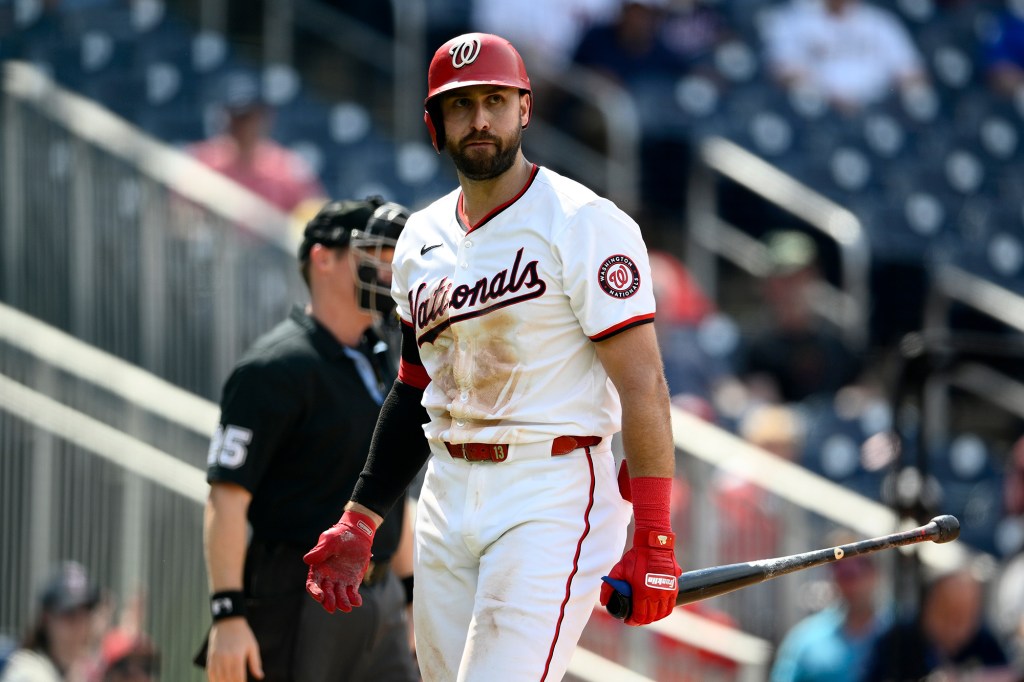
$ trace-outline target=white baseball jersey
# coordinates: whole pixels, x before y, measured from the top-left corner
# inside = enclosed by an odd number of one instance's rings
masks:
[[[423,401],[431,420],[425,429],[428,440],[454,442],[511,443],[510,457],[515,458],[515,444],[548,443],[558,435],[608,436],[620,430],[620,406],[617,394],[595,352],[594,343],[636,325],[653,321],[655,308],[647,253],[638,225],[612,203],[579,184],[536,165],[520,195],[491,212],[476,225],[467,225],[461,209],[461,190],[456,190],[411,216],[397,244],[392,291],[404,324],[413,326],[425,377],[403,364],[401,379],[425,389]]]

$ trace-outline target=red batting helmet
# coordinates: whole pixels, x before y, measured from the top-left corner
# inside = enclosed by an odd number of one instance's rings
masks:
[[[428,92],[424,104],[425,110],[424,119],[435,148],[439,153],[444,144],[443,118],[434,98],[443,93],[456,88],[475,85],[499,85],[517,88],[522,91],[532,92],[530,83],[523,60],[513,45],[505,39],[495,35],[483,33],[467,33],[451,39],[442,45],[435,53],[428,70]]]

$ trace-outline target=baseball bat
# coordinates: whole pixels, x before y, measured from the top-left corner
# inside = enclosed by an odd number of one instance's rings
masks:
[[[867,554],[887,549],[929,541],[944,543],[955,540],[959,535],[960,523],[953,515],[941,515],[922,526],[905,531],[837,546],[781,557],[712,567],[685,572],[678,579],[679,592],[676,601],[677,606],[717,596],[801,570],[838,561],[844,558]],[[611,615],[623,620],[629,617],[632,607],[630,585],[625,581],[604,577],[604,581],[612,585],[614,589],[606,608]]]

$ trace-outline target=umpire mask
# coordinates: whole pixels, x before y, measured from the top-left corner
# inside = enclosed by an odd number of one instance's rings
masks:
[[[378,207],[373,213],[363,229],[353,230],[349,246],[354,260],[357,287],[360,307],[370,312],[378,319],[387,322],[394,317],[395,304],[391,296],[391,261],[398,238],[410,214],[409,210],[397,203],[387,202]]]

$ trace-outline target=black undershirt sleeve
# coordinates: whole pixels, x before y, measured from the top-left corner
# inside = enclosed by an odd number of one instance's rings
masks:
[[[382,406],[370,446],[367,460],[351,498],[355,502],[365,506],[381,516],[385,516],[397,500],[402,496],[431,453],[422,427],[430,418],[421,403],[422,390],[408,385],[400,381],[395,381]]]

